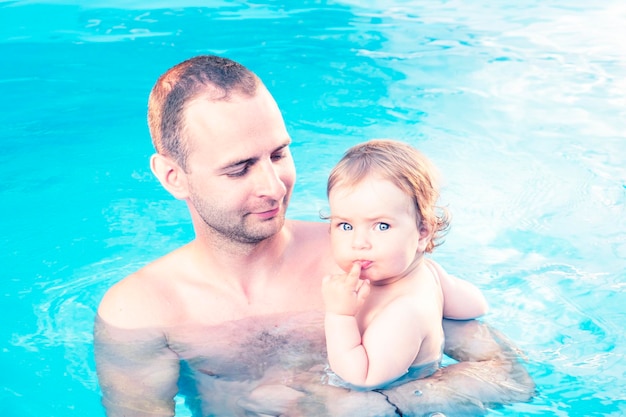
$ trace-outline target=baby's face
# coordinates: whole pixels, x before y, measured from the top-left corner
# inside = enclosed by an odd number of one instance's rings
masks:
[[[415,259],[417,255],[421,255],[420,244],[422,238],[418,225],[416,209],[411,198],[407,195],[391,181],[374,177],[368,177],[353,186],[338,184],[330,191],[329,198],[331,227],[330,232],[333,254],[336,262],[344,271],[348,272],[355,261],[361,263],[361,279],[368,279],[373,283],[395,277],[403,273]]]

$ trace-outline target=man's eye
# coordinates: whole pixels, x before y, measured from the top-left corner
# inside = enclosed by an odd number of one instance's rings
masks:
[[[343,222],[345,223],[340,223],[338,226],[341,230],[348,231],[352,230],[352,226],[348,223]]]
[[[381,222],[376,225],[376,229],[380,231],[384,231],[389,229],[390,227],[390,225],[386,223]]]
[[[271,157],[271,158],[273,161],[277,161],[283,159],[285,156],[284,152],[279,152],[281,153],[273,154]]]
[[[225,174],[229,177],[241,177],[247,174],[249,168],[248,164],[241,169],[237,171],[230,172],[227,174]]]

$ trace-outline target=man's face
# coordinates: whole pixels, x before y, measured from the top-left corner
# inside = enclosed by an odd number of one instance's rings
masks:
[[[189,190],[188,200],[207,226],[207,232],[241,243],[257,243],[279,232],[283,226],[287,207],[295,180],[295,168],[289,149],[290,139],[281,114],[271,94],[261,85],[254,97],[248,97],[235,94],[227,100],[213,101],[206,97],[200,97],[188,105],[185,112],[186,134],[190,147],[190,153],[187,163]]]

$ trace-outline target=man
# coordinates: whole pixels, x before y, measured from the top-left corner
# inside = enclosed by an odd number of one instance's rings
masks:
[[[289,148],[290,140],[278,105],[257,76],[236,62],[215,56],[198,56],[175,66],[159,78],[150,95],[148,117],[151,135],[157,152],[151,159],[151,170],[174,197],[187,201],[196,235],[194,240],[115,284],[105,295],[99,307],[95,328],[96,358],[104,405],[109,416],[154,416],[173,415],[175,406],[173,399],[177,392],[183,393],[194,415],[229,416],[325,416],[354,415],[367,416],[418,415],[431,411],[484,410],[485,404],[529,399],[532,389],[526,373],[507,349],[499,346],[486,328],[475,321],[463,327],[467,333],[483,332],[488,336],[464,340],[463,331],[450,330],[451,323],[446,325],[447,347],[456,347],[455,358],[466,361],[440,370],[433,377],[387,391],[353,392],[327,384],[321,289],[322,276],[337,271],[330,252],[327,224],[284,219],[296,176]],[[496,383],[481,382],[481,378],[490,379]],[[476,350],[472,343],[483,343]]]

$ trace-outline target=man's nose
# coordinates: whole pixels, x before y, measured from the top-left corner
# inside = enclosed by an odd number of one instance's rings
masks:
[[[269,197],[276,200],[281,200],[284,196],[286,192],[286,187],[280,177],[280,169],[270,161],[267,161],[260,164],[257,174],[257,194],[262,197]]]

